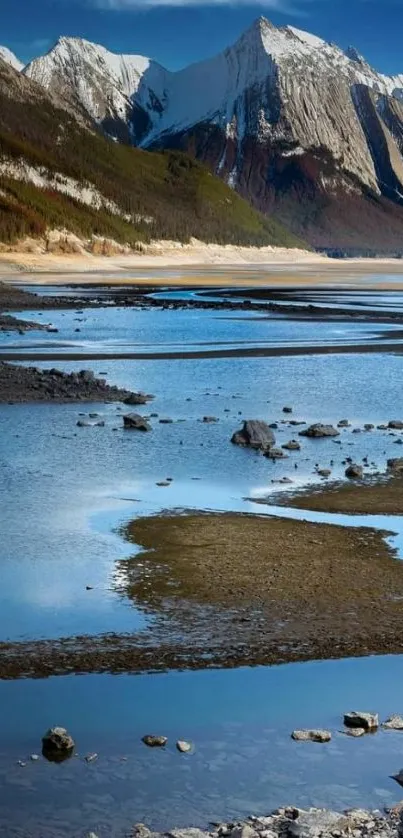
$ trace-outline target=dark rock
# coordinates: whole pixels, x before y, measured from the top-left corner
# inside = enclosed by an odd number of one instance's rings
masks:
[[[318,475],[322,476],[323,477],[328,477],[332,474],[331,469],[325,468],[321,468],[317,470]]]
[[[141,415],[132,413],[133,414],[127,414],[123,416],[124,427],[128,429],[133,429],[141,431],[151,431],[151,426],[145,418]]]
[[[167,737],[162,736],[150,735],[145,735],[142,739],[143,743],[149,747],[162,747],[166,745],[168,740]]]
[[[403,430],[403,421],[401,420],[390,420],[388,423],[388,427],[389,429],[398,430]]]
[[[75,745],[74,740],[64,727],[55,727],[48,730],[42,739],[43,753],[46,756],[56,755],[67,756],[73,752]]]
[[[350,426],[348,419],[343,419],[338,422],[337,427],[341,428],[345,428]]]
[[[298,451],[302,448],[299,442],[295,440],[290,440],[290,441],[283,445],[282,446],[283,449],[288,450],[294,451]]]
[[[284,408],[283,406],[283,413],[290,414],[293,412],[293,408],[289,406],[285,406]]]
[[[289,457],[280,449],[274,448],[270,448],[264,451],[264,455],[265,457],[273,459],[273,460],[278,459],[285,459]]]
[[[387,460],[387,467],[388,471],[389,471],[396,474],[401,473],[403,473],[403,458],[392,458]]]
[[[212,416],[204,416],[203,419],[203,423],[214,423],[219,421],[220,420],[216,417]]]
[[[344,723],[346,727],[363,728],[367,730],[376,730],[379,726],[379,719],[378,714],[374,714],[366,712],[357,712],[353,711],[344,715]]]
[[[136,393],[132,392],[128,397],[124,399],[124,404],[132,406],[141,405],[145,405],[149,401],[151,397],[143,393]]]
[[[345,471],[345,476],[350,479],[361,479],[363,476],[363,467],[360,465],[352,463],[347,468]]]
[[[275,445],[275,437],[271,429],[266,422],[259,420],[245,420],[242,429],[232,436],[231,442],[237,445],[243,446],[247,446],[265,451],[271,448]]]
[[[300,435],[312,438],[334,437],[339,435],[339,431],[331,425],[327,425],[320,423],[315,423],[304,430],[300,432]]]
[[[159,423],[162,424],[171,424],[173,423],[173,419],[171,418],[161,418],[160,420],[159,418]]]

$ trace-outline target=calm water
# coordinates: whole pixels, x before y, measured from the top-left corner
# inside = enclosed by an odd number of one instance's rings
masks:
[[[0,683],[0,702],[8,710],[0,745],[0,828],[5,836],[83,836],[92,829],[102,838],[123,838],[135,821],[145,821],[157,828],[206,824],[211,820],[232,819],[250,813],[266,813],[281,803],[343,807],[365,805],[372,807],[390,805],[399,798],[398,786],[388,777],[402,766],[402,733],[384,731],[355,741],[338,733],[343,711],[362,706],[376,709],[384,716],[403,706],[402,658],[385,657],[245,670],[187,673],[152,676],[93,676],[56,678],[45,681]],[[28,761],[29,754],[40,752],[40,736],[51,722],[67,724],[74,735],[80,756],[60,765]],[[323,725],[334,731],[333,741],[327,746],[293,743],[290,738],[292,728]],[[148,749],[139,741],[145,733],[154,731],[170,737],[165,751]],[[189,756],[178,755],[175,748],[176,738],[187,738],[195,743],[195,753]],[[88,765],[82,757],[93,752],[100,754],[97,761]],[[19,767],[17,760],[28,760],[25,768]]]
[[[347,416],[355,427],[402,417],[403,405],[399,397],[403,356],[352,355],[174,360],[104,360],[91,363],[65,361],[56,365],[69,371],[89,366],[115,384],[154,393],[156,399],[141,412],[174,419],[168,426],[151,419],[153,432],[145,435],[123,432],[120,405],[0,405],[2,542],[0,557],[0,638],[13,640],[110,631],[134,631],[145,626],[146,616],[114,589],[116,562],[134,553],[119,535],[119,526],[139,515],[177,507],[270,512],[244,498],[262,497],[279,486],[272,482],[288,474],[298,486],[313,480],[315,462],[325,467],[334,460],[334,476],[343,475],[342,459],[349,455],[359,462],[367,454],[372,468],[384,470],[386,457],[399,456],[398,437],[379,431],[357,434],[342,432],[340,446],[331,440],[302,440],[302,452],[276,463],[230,445],[229,439],[244,417],[280,422],[276,435],[280,445],[299,431],[283,423],[283,405],[293,405],[293,419],[334,422]],[[386,733],[356,741],[337,735],[329,747],[299,746],[288,739],[295,726],[328,726],[337,732],[343,710],[362,707],[386,714],[403,711],[402,659],[394,657],[233,671],[139,676],[86,676],[0,683],[0,834],[24,836],[82,835],[91,828],[101,836],[122,836],[136,819],[165,827],[266,811],[282,802],[375,806],[396,801],[400,791],[387,777],[401,767],[402,734]],[[106,308],[98,311],[45,313],[60,328],[59,334],[0,336],[0,347],[48,347],[50,368],[52,348],[90,346],[110,352],[120,346],[155,347],[222,345],[316,344],[367,340],[378,328],[367,324],[301,323],[200,311],[137,311]],[[24,770],[15,763],[39,749],[43,730],[55,722],[71,728],[81,754],[97,751],[100,759],[89,766],[76,758],[60,766],[29,762]],[[164,753],[146,750],[138,740],[148,731],[196,741],[196,754],[182,759],[171,746]],[[105,418],[105,428],[76,428],[79,413],[97,411]],[[204,415],[216,415],[220,422],[207,425],[200,421]],[[172,476],[172,487],[158,489],[156,482]],[[401,532],[401,520],[391,520],[389,528]]]

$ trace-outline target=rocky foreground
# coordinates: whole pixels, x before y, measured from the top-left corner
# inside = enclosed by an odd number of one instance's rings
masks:
[[[247,821],[215,825],[212,831],[204,831],[196,828],[182,829],[175,829],[165,833],[152,832],[142,824],[137,824],[132,831],[133,838],[186,838],[390,838],[394,836],[403,837],[403,815],[401,811],[403,803],[384,813],[379,810],[369,811],[357,809],[339,813],[329,810],[313,808],[304,810],[293,807],[280,808],[267,817],[251,817]],[[96,838],[95,833],[91,833],[91,838]]]
[[[44,401],[69,402],[84,401],[88,402],[123,401],[134,398],[136,394],[120,388],[108,385],[105,379],[97,378],[91,370],[81,370],[80,372],[67,374],[56,369],[44,370],[34,367],[26,367],[0,362],[0,403],[15,403]]]

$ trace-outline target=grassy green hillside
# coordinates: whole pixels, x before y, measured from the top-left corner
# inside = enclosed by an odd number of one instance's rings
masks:
[[[193,236],[206,241],[250,245],[304,246],[302,242],[284,228],[278,221],[260,214],[203,166],[183,154],[176,152],[153,153],[117,144],[97,132],[83,117],[79,118],[27,78],[20,76],[0,60],[0,160],[11,160],[18,165],[22,160],[39,170],[70,177],[84,185],[91,184],[106,198],[118,206],[122,217],[105,209],[97,210],[52,189],[44,189],[11,177],[7,172],[0,174],[0,240],[10,242],[24,235],[42,236],[47,228],[62,227],[82,236],[99,235],[130,243],[161,238],[175,239],[184,242]],[[124,220],[123,215],[135,217],[135,222]]]

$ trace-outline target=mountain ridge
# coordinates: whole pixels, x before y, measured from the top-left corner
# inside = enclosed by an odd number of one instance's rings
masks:
[[[344,50],[294,26],[277,27],[261,16],[234,43],[216,56],[173,72],[142,56],[120,56],[81,38],[61,38],[45,56],[34,59],[21,73],[88,115],[106,134],[123,143],[151,150],[177,149],[193,155],[264,214],[274,214],[297,235],[319,248],[397,248],[403,240],[403,74],[391,76],[376,72],[353,46]]]
[[[81,109],[77,110],[57,92],[47,90],[0,58],[0,241],[9,242],[26,237],[45,237],[50,229],[64,229],[82,238],[104,237],[141,250],[142,245],[153,240],[166,239],[187,242],[193,237],[221,244],[303,246],[301,242],[274,219],[265,218],[200,163],[177,151],[148,152],[109,140]]]

